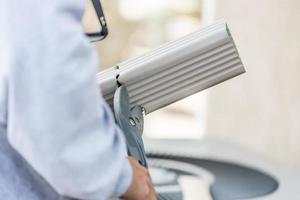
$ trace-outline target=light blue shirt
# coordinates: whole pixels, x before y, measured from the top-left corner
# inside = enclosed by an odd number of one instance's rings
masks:
[[[96,83],[96,71],[98,64],[97,53],[83,33],[81,21],[86,2],[85,0],[53,0],[49,1],[31,0],[0,0],[0,134],[7,134],[10,143],[51,186],[60,194],[75,198],[97,200],[107,199],[121,195],[128,189],[132,178],[132,170],[126,158],[126,149],[124,137],[115,124],[111,111],[103,99]]]

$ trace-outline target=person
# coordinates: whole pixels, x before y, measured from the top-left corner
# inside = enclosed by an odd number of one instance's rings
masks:
[[[81,21],[87,0],[53,0],[49,1],[27,0],[0,0],[0,136],[7,139],[9,145],[40,175],[61,195],[77,199],[103,200],[122,196],[124,199],[135,200],[152,200],[156,199],[148,170],[142,167],[133,157],[126,158],[126,146],[123,134],[115,123],[111,112],[100,93],[96,83],[96,72],[98,61],[96,50],[92,47],[82,28]],[[7,169],[19,167],[17,160],[8,163],[2,162],[1,166]],[[0,190],[14,189],[14,185],[0,184]],[[0,160],[4,157],[0,144]],[[11,199],[3,196],[0,199]]]

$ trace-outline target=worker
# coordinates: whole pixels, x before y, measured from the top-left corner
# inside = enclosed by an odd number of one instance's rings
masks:
[[[116,125],[111,111],[100,94],[96,81],[97,68],[99,63],[96,50],[92,46],[84,33],[81,23],[87,0],[53,0],[49,1],[29,0],[0,0],[0,164],[0,194],[5,195],[0,197],[7,200],[22,199],[16,187],[20,182],[17,171],[20,166],[19,156],[23,159],[60,195],[76,199],[97,200],[104,200],[119,197],[130,200],[148,200],[156,199],[155,194],[148,171],[133,158],[126,156],[126,146],[123,134]],[[17,170],[14,174],[10,175],[10,170]],[[10,151],[15,151],[17,155]]]

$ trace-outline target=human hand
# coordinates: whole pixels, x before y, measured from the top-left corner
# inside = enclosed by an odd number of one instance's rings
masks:
[[[136,159],[132,157],[128,157],[128,159],[130,163],[133,170],[133,175],[132,182],[129,188],[125,194],[121,197],[125,200],[157,200],[156,195],[156,193],[152,184],[151,178],[148,170],[139,163]]]

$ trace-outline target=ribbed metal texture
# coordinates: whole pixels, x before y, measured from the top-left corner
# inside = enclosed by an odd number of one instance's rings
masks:
[[[168,193],[170,194],[166,193],[161,193],[163,194],[157,194],[157,196],[158,200],[182,200],[183,198],[181,193]]]
[[[240,59],[236,48],[225,23],[221,21],[216,23],[201,30],[193,33],[173,42],[168,43],[156,49],[136,58],[120,63],[115,71],[113,79],[111,70],[100,74],[97,78],[104,94],[104,98],[111,104],[116,83],[115,77],[118,76],[119,83],[126,85],[129,93],[131,105],[140,105],[145,108],[147,114],[160,108],[212,86],[245,72],[244,68]]]

